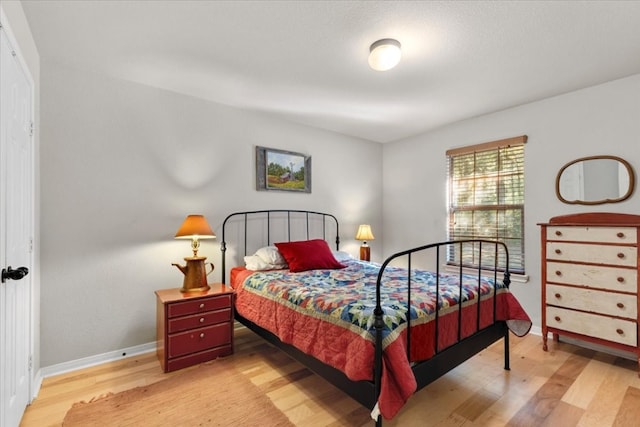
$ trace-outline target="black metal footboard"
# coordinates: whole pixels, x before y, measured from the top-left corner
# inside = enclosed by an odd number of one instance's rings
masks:
[[[457,254],[449,264],[458,277],[459,295],[462,295],[463,283],[462,276],[473,274],[476,278],[478,285],[478,296],[480,297],[481,277],[493,276],[493,283],[498,284],[498,274],[503,275],[503,283],[508,289],[510,282],[508,247],[502,242],[477,239],[469,239],[434,243],[399,252],[387,258],[383,263],[379,271],[376,288],[376,306],[374,310],[376,335],[374,374],[375,395],[380,396],[382,372],[382,332],[384,326],[381,289],[384,285],[386,268],[393,264],[405,267],[407,271],[407,305],[411,307],[411,289],[413,265],[413,258],[418,254],[428,251],[434,251],[435,258],[432,266],[436,277],[436,299],[434,320],[435,324],[434,344],[435,354],[427,360],[415,363],[412,369],[416,379],[418,391],[498,340],[504,338],[504,368],[509,371],[509,340],[507,324],[503,321],[498,321],[496,316],[497,286],[492,287],[492,323],[484,328],[480,326],[481,313],[482,307],[479,300],[475,305],[477,312],[476,332],[467,337],[462,338],[462,303],[458,304],[458,335],[457,342],[443,349],[439,349],[439,331],[438,324],[440,316],[440,282],[442,265],[447,265],[441,261],[441,251]],[[464,264],[466,250],[473,251],[476,266],[473,273]],[[407,359],[412,362],[411,357],[411,318],[408,313],[407,320]],[[483,245],[493,247],[493,262],[482,264]],[[382,419],[379,415],[375,426],[382,426]],[[399,259],[405,262],[398,265]]]

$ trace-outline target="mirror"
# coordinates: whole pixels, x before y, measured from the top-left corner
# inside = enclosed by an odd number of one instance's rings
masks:
[[[634,189],[634,173],[630,164],[623,159],[615,156],[607,156],[603,155],[580,158],[568,163],[559,170],[556,180],[556,195],[563,203],[591,205],[620,202],[630,197]]]

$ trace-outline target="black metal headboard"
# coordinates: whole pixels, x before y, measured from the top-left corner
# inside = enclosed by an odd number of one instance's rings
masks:
[[[338,220],[333,214],[313,211],[299,210],[276,209],[274,210],[263,210],[236,212],[227,216],[223,222],[221,247],[222,257],[222,283],[226,283],[226,261],[227,241],[230,227],[234,225],[238,235],[237,246],[240,247],[240,240],[244,239],[242,243],[244,255],[247,255],[247,249],[249,245],[248,238],[249,234],[248,227],[250,222],[257,222],[262,233],[266,234],[259,245],[265,246],[271,245],[276,241],[308,240],[315,238],[321,238],[325,240],[335,232],[335,240],[336,250],[339,250],[340,241]],[[276,222],[279,230],[273,230]],[[291,227],[293,222],[299,227]]]

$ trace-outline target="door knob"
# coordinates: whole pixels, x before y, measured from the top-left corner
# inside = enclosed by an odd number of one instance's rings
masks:
[[[26,276],[29,271],[27,267],[20,267],[14,270],[10,265],[7,269],[2,269],[1,278],[1,282],[4,283],[8,279],[15,280],[19,280]]]

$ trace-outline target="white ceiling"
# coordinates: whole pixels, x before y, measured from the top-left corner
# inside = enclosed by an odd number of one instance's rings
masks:
[[[43,62],[54,61],[244,109],[265,112],[293,121],[379,142],[393,141],[457,121],[635,74],[640,73],[640,1],[219,1],[21,0]],[[370,44],[380,38],[396,38],[402,43],[403,57],[398,67],[385,73],[369,69],[367,59]]]

